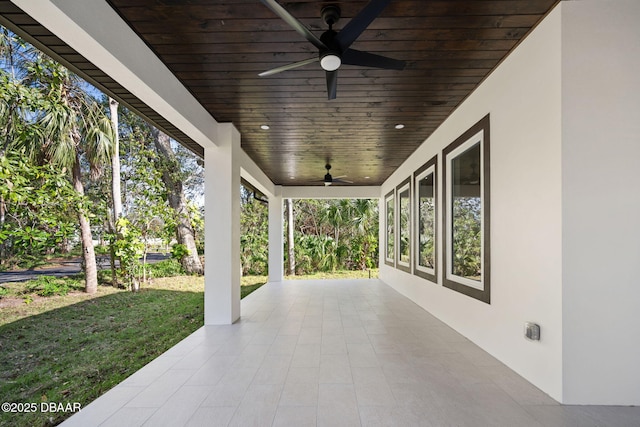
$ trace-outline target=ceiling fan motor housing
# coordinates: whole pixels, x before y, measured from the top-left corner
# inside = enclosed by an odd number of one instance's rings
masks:
[[[327,172],[324,177],[324,182],[325,186],[330,185],[333,181],[333,179],[330,173],[331,166],[328,162],[325,166],[325,168],[327,171]]]
[[[329,48],[325,50],[324,49],[320,50],[319,55],[322,68],[327,71],[334,71],[340,67],[341,63],[342,52],[338,43],[335,39],[337,34],[336,32],[330,29],[325,32],[321,35],[320,40]]]
[[[340,46],[336,40],[337,32],[333,30],[333,25],[337,23],[340,18],[341,11],[339,7],[335,5],[328,5],[323,8],[321,12],[322,19],[327,25],[330,28],[321,35],[320,40],[329,48],[325,50],[324,49],[320,50],[319,54],[321,66],[325,71],[334,71],[338,69],[342,63],[341,59],[342,53]]]
[[[326,5],[321,11],[321,15],[323,20],[330,28],[338,22],[341,16],[341,12],[340,8],[336,5]]]

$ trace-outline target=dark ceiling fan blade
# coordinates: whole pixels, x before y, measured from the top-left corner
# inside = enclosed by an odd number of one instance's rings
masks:
[[[361,66],[387,69],[402,70],[406,67],[406,62],[367,52],[360,51],[352,49],[347,49],[342,56],[342,63],[344,64]]]
[[[347,49],[382,11],[390,2],[392,0],[371,0],[360,12],[360,13],[350,20],[337,35],[336,38],[340,46],[343,51]]]
[[[353,184],[353,181],[346,180],[341,178],[334,178],[333,181],[333,183],[340,183]]]
[[[259,73],[259,77],[263,77],[275,74],[292,69],[293,69],[315,62],[319,61],[318,57],[317,57],[289,64]]]
[[[261,0],[263,4],[270,8],[271,10],[311,43],[319,49],[327,49],[327,46],[306,27],[278,3],[274,0]]]
[[[328,100],[331,100],[336,98],[337,88],[337,70],[335,71],[326,71],[327,91],[328,96]]]

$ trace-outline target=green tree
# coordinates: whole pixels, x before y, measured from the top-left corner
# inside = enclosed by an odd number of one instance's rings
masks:
[[[59,64],[35,50],[25,54],[21,65],[26,71],[25,79],[15,83],[38,93],[39,97],[33,116],[33,133],[28,135],[19,134],[14,138],[10,147],[23,152],[37,165],[50,164],[69,174],[69,178],[74,190],[80,199],[84,199],[85,187],[83,180],[83,162],[87,163],[93,178],[99,177],[103,166],[110,158],[112,131],[110,122],[96,101],[87,94],[80,79]],[[76,213],[79,224],[85,273],[85,292],[92,293],[97,290],[97,269],[90,220],[90,212],[86,203],[77,203]]]
[[[240,222],[241,230],[241,262],[244,275],[265,275],[268,271],[268,209],[267,205],[257,200],[251,191],[245,187],[241,185],[241,218]]]
[[[146,281],[146,257],[154,240],[161,239],[168,244],[175,234],[175,224],[174,213],[167,204],[165,188],[161,178],[161,174],[156,168],[157,152],[153,150],[151,128],[144,120],[126,108],[121,108],[119,126],[121,145],[122,187],[124,191],[123,216],[127,221],[127,227],[142,243],[142,263],[140,267],[142,282]],[[131,279],[136,276],[129,272],[121,269],[122,276],[127,280],[127,285],[134,289],[134,284]],[[113,235],[112,239],[117,246],[120,235]],[[127,264],[121,262],[121,266]]]
[[[180,261],[188,274],[203,274],[204,270],[198,254],[196,243],[196,238],[191,215],[192,211],[189,208],[185,194],[184,185],[185,177],[177,157],[171,146],[169,136],[165,134],[156,128],[152,128],[153,141],[158,154],[157,161],[157,168],[162,174],[162,179],[166,188],[169,205],[175,211],[176,225],[176,235],[178,243],[185,246],[187,251]]]
[[[5,203],[7,220],[0,227],[0,242],[6,250],[1,263],[15,262],[27,266],[37,264],[44,254],[52,253],[55,248],[67,248],[75,233],[74,215],[76,206],[82,202],[73,189],[68,179],[66,171],[48,165],[36,166],[27,161],[20,153],[10,151],[0,156],[0,195]]]
[[[144,252],[145,248],[139,230],[134,227],[131,227],[131,223],[125,218],[120,217],[116,222],[116,231],[118,238],[114,241],[115,255],[119,258],[121,269],[126,281],[130,286],[132,291],[138,291],[141,280],[144,280],[143,266],[140,259]]]
[[[303,274],[314,271],[326,271],[338,269],[362,269],[371,268],[377,266],[378,234],[378,209],[376,200],[360,200],[338,199],[336,200],[296,200],[294,204],[295,214],[295,245],[296,271]]]
[[[358,269],[363,270],[377,266],[378,257],[377,253],[378,245],[378,204],[376,200],[370,199],[357,199],[352,201],[351,220],[352,229],[354,234],[350,244],[354,251],[353,256]]]

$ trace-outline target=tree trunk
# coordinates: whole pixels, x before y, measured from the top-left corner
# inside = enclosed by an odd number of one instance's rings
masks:
[[[80,228],[85,272],[85,293],[96,293],[98,284],[97,275],[97,267],[89,218],[86,215],[82,207],[78,212],[78,216]],[[76,160],[72,172],[73,185],[75,190],[79,195],[84,196],[84,189],[81,181],[80,160],[76,152]]]
[[[120,173],[119,142],[118,102],[111,98],[109,98],[110,115],[114,136],[113,144],[114,146],[111,161],[112,159],[112,187],[113,209],[114,223],[118,220],[122,214],[121,182]]]
[[[0,231],[2,231],[4,227],[6,220],[6,203],[4,197],[0,194]],[[0,244],[0,265],[4,264],[4,262],[7,258],[5,242],[4,239]],[[0,149],[0,157],[5,156],[5,151],[4,146]],[[7,130],[6,135],[6,146],[8,143],[9,133]],[[5,32],[6,35],[6,29]]]
[[[121,217],[122,213],[121,182],[120,171],[119,143],[118,102],[109,97],[110,118],[114,134],[112,159],[112,191],[113,211],[112,218],[110,222],[110,227],[113,234],[117,233],[117,220]],[[110,246],[110,264],[112,276],[112,286],[119,287],[117,276],[115,261],[115,248],[113,242]]]
[[[0,230],[2,230],[4,226],[5,222],[5,218],[6,206],[5,201],[3,196],[0,196]],[[5,259],[6,261],[6,250],[5,245],[3,240],[1,243],[0,241],[0,263],[1,265]]]
[[[289,275],[295,275],[295,262],[294,239],[294,229],[293,212],[293,208],[292,199],[287,199],[287,239],[288,257],[288,261]]]
[[[170,145],[170,141],[169,136],[155,128],[151,128],[155,146],[161,158],[159,162],[162,178],[168,193],[168,199],[170,207],[175,211],[177,219],[177,240],[179,244],[183,244],[190,253],[183,257],[181,261],[183,267],[188,274],[203,274],[204,270],[198,254],[195,242],[195,234],[191,224],[191,220],[183,188],[183,182],[179,176],[180,166],[176,157]]]

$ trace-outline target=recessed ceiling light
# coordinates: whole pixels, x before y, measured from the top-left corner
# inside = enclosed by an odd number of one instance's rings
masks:
[[[291,176],[289,177],[291,180],[295,179],[295,176]]]
[[[364,179],[370,179],[370,176],[365,176]]]
[[[394,128],[399,130],[404,128],[406,126],[403,124],[397,124],[394,126],[396,127]]]
[[[269,125],[264,124],[259,127],[263,130],[268,130],[270,129]]]

